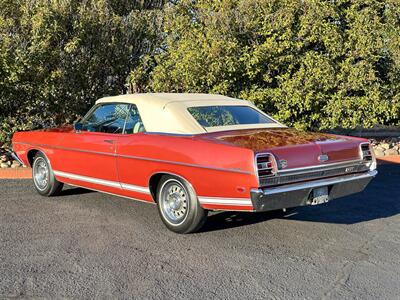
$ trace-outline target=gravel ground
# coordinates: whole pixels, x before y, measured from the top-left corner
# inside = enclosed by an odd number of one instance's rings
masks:
[[[318,206],[298,208],[287,213],[273,212],[254,214],[224,212],[212,214],[202,232],[189,235],[178,235],[168,231],[160,221],[155,206],[76,188],[66,189],[61,197],[43,198],[36,194],[29,180],[0,180],[0,297],[87,298],[188,298],[257,299],[274,298],[339,299],[400,299],[400,165],[385,165],[380,167],[380,174],[363,193]]]

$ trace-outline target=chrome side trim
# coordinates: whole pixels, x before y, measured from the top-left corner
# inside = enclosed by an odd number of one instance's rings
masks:
[[[102,193],[107,194],[114,196],[120,197],[133,200],[138,201],[155,205],[157,203],[153,201],[149,201],[140,199],[127,196],[113,193],[104,191],[97,189],[87,187],[80,185],[68,183],[68,185],[76,187],[78,187],[94,191]]]
[[[122,189],[138,192],[146,194],[150,194],[150,192],[149,188],[145,187],[144,187],[133,185],[122,183],[121,182]]]
[[[303,167],[287,169],[283,170],[278,170],[278,171],[277,175],[281,174],[290,173],[293,175],[297,173],[291,173],[294,172],[304,173],[308,171],[311,172],[318,169],[325,168],[330,169],[328,168],[333,168],[344,165],[343,166],[351,164],[359,163],[363,163],[363,161],[358,159],[356,160],[350,160],[332,163],[326,164],[316,165]]]
[[[206,166],[195,164],[186,163],[180,162],[175,162],[171,161],[152,158],[147,158],[138,156],[122,155],[118,155],[117,153],[116,157],[121,158],[135,159],[140,160],[156,162],[171,164],[185,166],[189,167],[193,167],[212,170],[228,172],[240,173],[245,174],[252,174],[251,172],[235,169],[218,168],[216,167]]]
[[[13,159],[17,161],[21,164],[24,165],[23,161],[19,158],[15,152],[11,152],[11,155]]]
[[[318,180],[296,184],[292,184],[279,187],[262,189],[252,189],[251,192],[260,192],[265,195],[269,195],[294,191],[303,189],[319,187],[320,186],[325,186],[332,185],[345,182],[356,180],[367,178],[371,178],[376,176],[378,172],[375,170],[365,173],[346,176],[337,177],[329,179]]]
[[[252,204],[251,199],[247,198],[230,198],[210,197],[200,197],[199,195],[198,199],[201,204],[209,204],[228,205],[236,205],[240,206],[241,205],[252,206]]]
[[[69,173],[60,171],[53,170],[55,171],[53,171],[56,176],[58,176],[74,180],[77,180],[96,184],[117,188],[121,188],[121,184],[117,182],[113,181],[106,180],[90,177],[79,175]]]
[[[116,188],[121,189],[133,191],[145,194],[150,194],[150,191],[148,187],[145,187],[133,185],[95,178],[86,176],[78,175],[60,171],[54,171],[54,175],[74,180],[77,180]],[[247,198],[230,198],[208,197],[203,197],[199,196],[198,198],[200,203],[203,204],[231,205],[236,206],[252,206],[251,199]],[[90,189],[98,191],[97,189],[89,188]],[[109,194],[116,195],[116,194],[105,192]]]
[[[101,179],[85,176],[59,171],[53,171],[54,175],[74,180],[77,180],[90,183],[97,184],[110,187],[121,189],[124,189],[128,190],[145,194],[150,194],[150,191],[148,187],[145,187],[128,184],[112,181]]]
[[[238,173],[252,175],[253,173],[247,171],[235,169],[220,168],[195,164],[179,162],[170,161],[166,160],[152,158],[148,158],[140,156],[121,155],[114,153],[92,151],[80,149],[61,147],[43,144],[36,144],[19,142],[15,142],[15,144],[23,144],[33,146],[43,147],[45,148],[56,149],[68,151],[72,151],[85,153],[103,155],[108,156],[112,156],[117,158],[121,158],[134,159],[148,161],[164,163],[184,166],[198,168],[218,171]]]
[[[18,144],[29,145],[35,147],[41,147],[45,148],[62,150],[69,151],[80,152],[85,153],[102,155],[109,156],[116,156],[116,154],[112,152],[109,153],[105,152],[93,151],[81,149],[72,148],[62,147],[44,144],[38,144],[22,142],[14,142],[14,144]]]

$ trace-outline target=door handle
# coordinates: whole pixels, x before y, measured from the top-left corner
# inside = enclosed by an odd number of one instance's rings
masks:
[[[106,139],[105,141],[104,139],[104,142],[112,144],[114,143],[114,140],[110,140]]]

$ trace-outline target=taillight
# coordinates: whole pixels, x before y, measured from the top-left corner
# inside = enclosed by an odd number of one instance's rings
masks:
[[[373,156],[371,148],[369,143],[364,143],[360,145],[360,150],[361,158],[365,161],[371,161],[373,160]]]
[[[360,144],[360,155],[362,160],[366,162],[370,169],[371,170],[375,170],[377,166],[375,155],[374,155],[372,147],[370,144],[371,143],[364,143]]]
[[[261,177],[270,176],[274,176],[276,172],[277,168],[276,161],[273,155],[269,153],[265,153],[267,154],[258,154],[256,157],[256,161],[258,176]]]

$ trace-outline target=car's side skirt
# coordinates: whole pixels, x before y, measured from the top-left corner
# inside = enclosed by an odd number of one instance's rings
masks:
[[[253,210],[253,206],[250,198],[231,198],[211,197],[207,197],[199,196],[198,199],[202,207],[206,209],[215,210],[220,210],[251,211]]]
[[[95,178],[91,177],[74,174],[64,172],[60,171],[53,171],[55,175],[60,177],[87,182],[100,185],[106,186],[128,190],[145,194],[150,194],[150,191],[148,187],[145,187],[139,186],[123,183],[112,181]]]
[[[127,195],[126,192],[133,192],[148,197],[151,193],[149,187],[145,187],[96,178],[74,174],[56,170],[53,170],[55,176],[62,181],[74,185],[79,186],[93,190],[103,192],[114,195],[126,197],[135,200],[139,200],[149,202],[149,200],[140,199]],[[201,206],[206,209],[217,210],[253,211],[252,203],[250,198],[228,198],[197,196]],[[113,192],[101,189],[102,186],[107,188],[111,188]],[[83,184],[76,184],[77,181]],[[101,188],[96,188],[97,185]],[[91,186],[92,183],[95,187]]]
[[[132,197],[130,196],[126,196],[119,193],[115,193],[109,192],[99,189],[97,189],[89,187],[82,185],[75,184],[71,183],[67,183],[71,186],[79,187],[82,188],[98,192],[111,195],[114,196],[121,197],[145,203],[156,204],[154,201],[149,201]]]
[[[212,197],[208,197],[198,196],[198,200],[203,208],[211,210],[219,210],[242,211],[254,211],[253,206],[250,198],[230,198]]]

